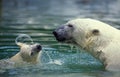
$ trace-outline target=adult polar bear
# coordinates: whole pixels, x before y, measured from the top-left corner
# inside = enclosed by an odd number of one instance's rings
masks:
[[[76,45],[85,50],[95,57],[96,58],[100,60],[104,65],[106,70],[113,71],[120,71],[120,31],[117,29],[107,24],[97,20],[87,18],[85,19],[76,19],[69,21],[65,24],[61,26],[55,30],[53,32],[54,35],[59,42],[63,42],[72,44]]]

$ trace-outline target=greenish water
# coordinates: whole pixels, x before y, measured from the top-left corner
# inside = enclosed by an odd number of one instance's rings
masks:
[[[58,43],[53,36],[52,32],[55,28],[71,19],[76,18],[80,18],[87,17],[101,20],[102,21],[110,24],[117,28],[120,28],[120,9],[116,7],[119,7],[119,0],[90,0],[28,0],[13,0],[15,1],[9,0],[3,0],[2,7],[2,12],[0,16],[0,59],[5,59],[9,58],[14,55],[19,51],[19,47],[15,44],[15,38],[20,34],[27,34],[31,36],[34,42],[40,43],[43,47],[43,54],[41,59],[42,63],[42,65],[36,65],[32,67],[8,69],[4,72],[0,73],[0,77],[113,77],[120,76],[119,74],[115,75],[112,74],[104,70],[104,69],[101,63],[97,60],[87,53],[75,47],[72,48],[72,46],[65,44]],[[60,62],[62,63],[60,64],[50,63],[49,55],[53,60]],[[45,53],[48,52],[49,56]]]

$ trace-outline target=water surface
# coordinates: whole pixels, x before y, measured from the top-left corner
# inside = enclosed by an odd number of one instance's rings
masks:
[[[70,45],[58,43],[53,36],[52,32],[55,28],[71,19],[78,18],[82,18],[87,17],[97,19],[110,24],[111,25],[117,28],[120,28],[120,9],[117,7],[120,7],[120,1],[118,0],[13,0],[15,1],[9,0],[3,0],[0,18],[0,59],[5,59],[9,58],[15,54],[19,51],[19,47],[15,44],[15,38],[20,34],[27,34],[31,36],[34,42],[41,43],[42,47],[43,45],[42,65],[36,65],[32,67],[20,68],[8,69],[4,72],[0,73],[0,76],[5,77],[57,77],[113,77],[120,76],[119,74],[114,75],[104,70],[103,65],[97,60],[87,53],[75,47],[72,48]],[[49,57],[46,53],[46,52],[49,54],[53,61],[57,61],[62,63],[62,65],[60,64],[50,63],[50,61]]]

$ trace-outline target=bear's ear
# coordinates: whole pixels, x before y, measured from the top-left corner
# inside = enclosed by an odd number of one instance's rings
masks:
[[[99,34],[99,30],[97,29],[93,29],[92,32],[92,34],[97,35]]]

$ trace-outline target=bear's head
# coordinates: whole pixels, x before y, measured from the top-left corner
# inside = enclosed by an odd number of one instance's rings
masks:
[[[111,41],[112,38],[114,38],[113,33],[117,32],[115,31],[116,29],[110,26],[109,25],[99,21],[91,19],[75,19],[70,21],[69,21],[65,24],[64,24],[53,31],[53,33],[56,38],[59,42],[70,43],[70,44],[74,44],[84,49],[91,50],[92,48],[92,50],[97,48],[104,47],[109,43],[111,43],[107,41]]]
[[[37,62],[38,58],[40,57],[40,53],[42,49],[41,45],[37,43],[35,44],[30,45],[23,43],[18,42],[17,45],[20,46],[20,50],[19,55],[22,59],[23,61],[33,63]]]

